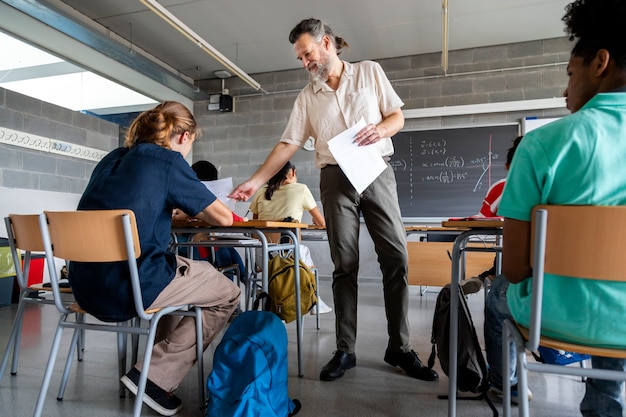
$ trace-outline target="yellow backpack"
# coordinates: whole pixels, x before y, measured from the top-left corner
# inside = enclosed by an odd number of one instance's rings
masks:
[[[269,301],[266,305],[266,308],[278,315],[281,319],[288,323],[296,319],[295,275],[293,254],[285,257],[278,255],[274,256],[269,262],[268,271],[268,295]],[[299,259],[300,273],[301,307],[301,312],[304,316],[317,302],[315,274]]]

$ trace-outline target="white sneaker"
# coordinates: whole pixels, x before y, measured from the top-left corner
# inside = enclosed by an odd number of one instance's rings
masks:
[[[464,295],[467,295],[479,292],[483,286],[483,278],[479,277],[471,277],[473,278],[465,279],[461,280],[460,284]]]
[[[332,308],[329,306],[318,296],[318,301],[317,306],[315,306],[310,310],[310,314],[312,315],[316,315],[317,313],[318,308],[321,315],[322,314],[332,312]]]

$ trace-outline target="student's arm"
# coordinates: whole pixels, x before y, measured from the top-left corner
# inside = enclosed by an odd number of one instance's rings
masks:
[[[532,270],[530,262],[530,251],[531,223],[529,222],[505,218],[504,222],[503,241],[503,262],[502,271],[506,278],[512,283],[517,283],[532,276]]]
[[[282,168],[285,164],[296,152],[300,148],[296,145],[283,142],[278,142],[272,150],[261,167],[245,182],[237,186],[229,196],[238,200],[246,201],[253,196],[257,189],[265,183]]]
[[[231,210],[226,206],[217,198],[215,201],[208,206],[201,212],[194,216],[194,217],[202,220],[211,225],[218,226],[231,226],[233,223],[233,214]]]
[[[318,207],[314,207],[313,209],[309,210],[309,212],[312,217],[313,224],[318,226],[325,227],[326,227],[326,225],[325,220]]]

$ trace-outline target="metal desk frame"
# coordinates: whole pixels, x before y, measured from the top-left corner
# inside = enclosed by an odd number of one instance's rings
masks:
[[[450,307],[449,358],[448,417],[456,417],[458,362],[457,354],[458,348],[458,327],[459,285],[462,278],[463,269],[462,266],[463,254],[466,252],[492,252],[496,253],[497,260],[496,262],[497,270],[501,269],[501,257],[502,249],[501,242],[503,221],[489,221],[481,220],[474,222],[466,221],[459,225],[459,222],[443,222],[443,227],[467,227],[469,229],[459,235],[454,242],[451,255],[452,259]],[[497,244],[492,247],[472,247],[468,246],[470,238],[477,235],[486,236],[496,236]]]
[[[183,233],[187,234],[204,233],[240,233],[258,238],[261,244],[252,245],[227,240],[220,242],[220,240],[196,242],[187,242],[179,246],[241,247],[248,248],[253,247],[262,249],[262,289],[267,292],[268,288],[268,267],[270,251],[293,250],[294,256],[294,261],[296,305],[301,306],[300,277],[299,259],[300,261],[299,241],[293,229],[306,228],[306,224],[297,223],[257,221],[235,223],[230,227],[209,226],[200,221],[195,224],[191,221],[188,226],[180,226],[180,222],[173,224],[172,233],[176,234]],[[297,307],[296,312],[298,370],[298,376],[303,377],[302,356],[303,327],[301,310]],[[288,236],[292,242],[269,245],[265,233],[277,233]]]

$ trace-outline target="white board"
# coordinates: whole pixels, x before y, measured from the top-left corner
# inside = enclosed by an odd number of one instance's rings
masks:
[[[523,119],[521,124],[522,130],[522,134],[525,134],[535,129],[554,121],[559,119],[557,118],[545,118],[527,117]]]

